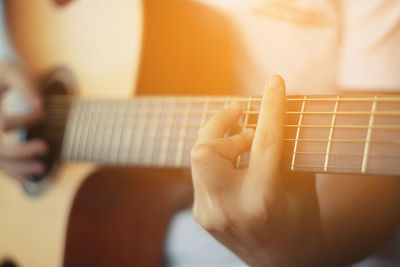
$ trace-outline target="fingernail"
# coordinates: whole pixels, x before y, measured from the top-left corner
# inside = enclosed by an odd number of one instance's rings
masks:
[[[268,84],[268,88],[271,89],[276,89],[280,88],[283,82],[282,78],[278,75],[272,75],[269,79]]]

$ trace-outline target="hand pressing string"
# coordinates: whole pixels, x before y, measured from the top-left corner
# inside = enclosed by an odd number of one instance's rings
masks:
[[[281,171],[280,164],[283,140],[283,128],[285,97],[285,86],[282,77],[275,75],[270,78],[262,100],[256,131],[249,129],[230,137],[224,137],[225,132],[238,120],[241,114],[241,106],[234,102],[227,108],[217,113],[200,132],[196,144],[191,152],[192,174],[195,194],[193,212],[195,218],[207,231],[251,266],[317,266],[323,243],[318,202],[316,191],[314,174],[289,174]],[[251,149],[248,169],[236,169],[233,162],[240,154]]]

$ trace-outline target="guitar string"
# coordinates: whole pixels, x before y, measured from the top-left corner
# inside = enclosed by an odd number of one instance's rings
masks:
[[[382,116],[380,115],[387,116],[400,116],[400,111],[376,111],[372,112],[366,111],[339,111],[335,112],[325,111],[286,111],[285,114],[289,115],[294,114],[299,115],[303,114],[304,115],[375,115]],[[190,110],[190,111],[183,109],[158,109],[154,108],[151,112],[159,112],[166,113],[179,112],[185,115],[185,112],[189,112],[191,114],[200,114],[203,112],[200,110]],[[57,115],[58,116],[64,116],[68,113],[70,109],[68,108],[61,110],[58,108],[54,108],[48,107],[48,109],[53,110],[55,114],[50,114],[53,116]],[[259,115],[260,111],[250,111],[244,110],[241,114]],[[205,113],[211,115],[216,113],[221,110],[210,110]],[[146,112],[138,110],[136,114],[140,115]],[[56,114],[55,111],[61,112]]]
[[[284,138],[283,141],[294,142],[294,141],[305,142],[327,142],[330,140],[327,138]],[[342,143],[365,143],[365,139],[359,139],[341,138],[338,138],[334,139],[330,139],[331,142]],[[400,139],[371,139],[370,142],[375,143],[383,143],[400,144]],[[197,139],[198,135],[187,135],[185,139],[186,140],[188,141]],[[164,135],[147,133],[145,137],[153,137],[153,135],[157,135],[159,137],[165,137]],[[174,139],[178,139],[181,137],[177,136],[172,136],[169,138]],[[105,132],[111,131],[113,130],[109,128],[102,130]],[[240,127],[243,125],[237,125]],[[52,131],[52,133],[57,133],[53,131]],[[59,135],[53,135],[57,137]]]
[[[292,114],[299,115],[364,115],[393,116],[400,116],[400,111],[394,110],[396,111],[375,111],[371,112],[367,111],[338,111],[334,112],[324,111],[286,111],[285,113],[289,118]],[[208,110],[206,111],[194,109],[189,110],[185,109],[168,109],[152,108],[151,113],[163,112],[161,114],[168,114],[172,113],[184,115],[188,113],[192,115],[201,115],[205,113],[207,115],[213,115],[222,110],[222,108],[217,110]],[[58,108],[48,107],[48,117],[64,117],[68,115],[70,108],[60,109]],[[251,110],[253,111],[243,110],[241,115],[259,115],[260,111]],[[133,115],[137,116],[138,115],[145,114],[145,111],[141,110],[137,110]],[[100,111],[105,108],[99,107],[98,110]]]
[[[207,102],[224,103],[226,100],[226,96],[154,96],[142,96],[136,96],[132,99],[128,100],[124,99],[120,99],[112,100],[117,103],[132,101],[149,101],[169,103],[177,100],[181,102],[189,102],[200,103]],[[356,97],[341,95],[341,101],[368,102],[372,102],[375,100],[378,102],[400,102],[400,98],[398,95],[394,96],[387,96],[377,95],[377,99],[375,96]],[[47,99],[56,100],[63,102],[74,101],[90,102],[97,101],[101,102],[106,100],[77,99],[73,97],[69,96],[55,96],[48,96]],[[235,96],[231,96],[231,102],[247,102],[251,100],[253,102],[261,102],[262,98],[259,96],[247,97]],[[305,101],[330,101],[335,102],[337,96],[308,96]],[[295,96],[287,96],[285,101],[303,102],[304,98],[303,97],[299,98]]]
[[[346,129],[368,129],[393,130],[400,130],[400,125],[354,125],[346,124],[340,125],[340,124],[332,126],[327,124],[306,124],[300,125],[290,124],[286,124],[282,127],[291,128],[325,128]],[[184,122],[174,122],[172,126],[193,127],[197,127],[201,128],[204,124],[194,122],[190,123]],[[52,121],[55,118],[50,116],[48,122],[55,126],[60,126],[61,129],[65,125],[65,121],[57,120]],[[255,123],[249,123],[245,124],[240,124],[239,126],[256,128],[257,124]],[[163,126],[170,124],[166,122],[160,122],[158,125]],[[122,118],[115,121],[121,120],[121,124],[123,120]],[[146,120],[143,117],[142,120]],[[132,117],[127,117],[130,118]]]

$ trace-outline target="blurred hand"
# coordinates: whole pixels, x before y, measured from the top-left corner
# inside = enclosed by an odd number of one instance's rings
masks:
[[[12,63],[0,63],[0,98],[2,100],[7,90],[14,89],[19,91],[30,105],[31,109],[28,114],[15,116],[6,116],[2,110],[0,114],[0,127],[1,133],[20,128],[25,128],[37,122],[43,118],[44,113],[41,96],[39,91],[26,71],[19,65]],[[43,140],[31,140],[22,144],[8,144],[0,139],[0,170],[9,176],[22,181],[30,175],[38,175],[44,172],[45,168],[44,164],[37,159],[37,157],[45,154],[47,150],[47,146]]]
[[[197,142],[191,153],[192,163],[192,174],[195,194],[193,212],[195,219],[220,242],[235,253],[251,266],[316,266],[322,247],[322,236],[318,202],[316,192],[314,175],[309,174],[297,175],[283,173],[280,168],[280,162],[283,139],[283,126],[285,95],[285,84],[280,76],[272,76],[263,97],[256,131],[248,130],[233,136],[224,138],[225,133],[241,116],[241,106],[235,102],[215,115],[205,127],[201,129]],[[241,154],[251,148],[250,161],[247,169],[239,170],[234,167],[233,161]]]

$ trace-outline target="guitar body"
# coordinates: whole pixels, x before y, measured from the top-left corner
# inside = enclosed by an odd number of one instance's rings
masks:
[[[140,0],[122,0],[109,2],[105,0],[93,1],[71,1],[61,4],[47,0],[31,1],[14,0],[5,2],[10,33],[14,46],[36,77],[40,79],[56,69],[66,69],[72,72],[76,86],[74,93],[79,97],[102,98],[126,98],[133,95],[139,63],[142,29],[142,8]],[[25,193],[19,183],[3,175],[0,176],[0,264],[9,259],[21,266],[41,266],[45,267],[62,266],[65,247],[67,227],[71,206],[79,187],[88,176],[99,167],[93,164],[66,163],[57,169],[54,180],[45,191],[36,196],[30,196]]]
[[[22,189],[20,184],[7,177],[0,176],[0,209],[2,216],[0,231],[0,262],[10,260],[21,266],[62,266],[68,220],[71,206],[74,198],[79,187],[88,175],[96,169],[96,165],[86,164],[80,164],[66,163],[58,171],[56,180],[47,191],[38,196],[33,197],[26,194]]]
[[[9,33],[15,49],[38,81],[56,71],[66,71],[74,86],[70,93],[81,99],[128,99],[137,94],[197,94],[201,93],[228,94],[238,92],[240,84],[232,64],[234,50],[230,42],[233,30],[224,14],[206,5],[195,1],[149,1],[144,3],[140,0],[93,1],[75,0],[39,0],[35,1],[5,0],[5,4]],[[125,254],[135,257],[129,253],[135,251],[143,257],[152,258],[147,252],[155,248],[162,249],[162,232],[158,232],[158,239],[151,240],[152,247],[137,247],[141,240],[146,240],[156,232],[154,224],[149,224],[145,227],[132,219],[133,208],[123,204],[136,202],[147,203],[143,194],[134,199],[132,190],[120,205],[126,209],[117,209],[122,218],[114,218],[115,214],[100,211],[87,213],[93,216],[82,216],[83,207],[97,206],[95,191],[103,196],[109,193],[108,189],[120,184],[124,189],[139,186],[126,181],[134,175],[136,180],[168,176],[167,171],[148,171],[129,169],[113,169],[112,180],[102,179],[97,184],[95,176],[105,177],[101,167],[95,164],[75,163],[65,163],[51,173],[52,181],[41,194],[31,196],[26,194],[19,183],[0,173],[0,212],[2,216],[0,224],[0,266],[8,259],[21,266],[38,266],[42,267],[67,266],[127,266],[127,257],[113,263],[110,258],[116,259],[116,250],[126,246]],[[174,197],[170,198],[165,193],[159,194],[164,200],[157,199],[167,207],[167,201],[190,203],[191,187],[189,179],[176,181],[172,179],[168,186],[164,185]],[[165,208],[156,213],[158,223],[166,228],[168,215]],[[126,239],[134,225],[143,230],[140,238],[134,237],[138,242]],[[151,262],[135,261],[136,266],[156,266],[162,259],[156,258]],[[107,231],[110,225],[125,227],[127,234]],[[129,227],[120,225],[118,219],[133,221]],[[121,239],[121,244],[108,244],[109,239]],[[158,195],[156,186],[149,195]],[[98,224],[96,219],[101,219],[109,224]],[[172,171],[171,177],[181,176]],[[136,209],[142,212],[141,206]]]

